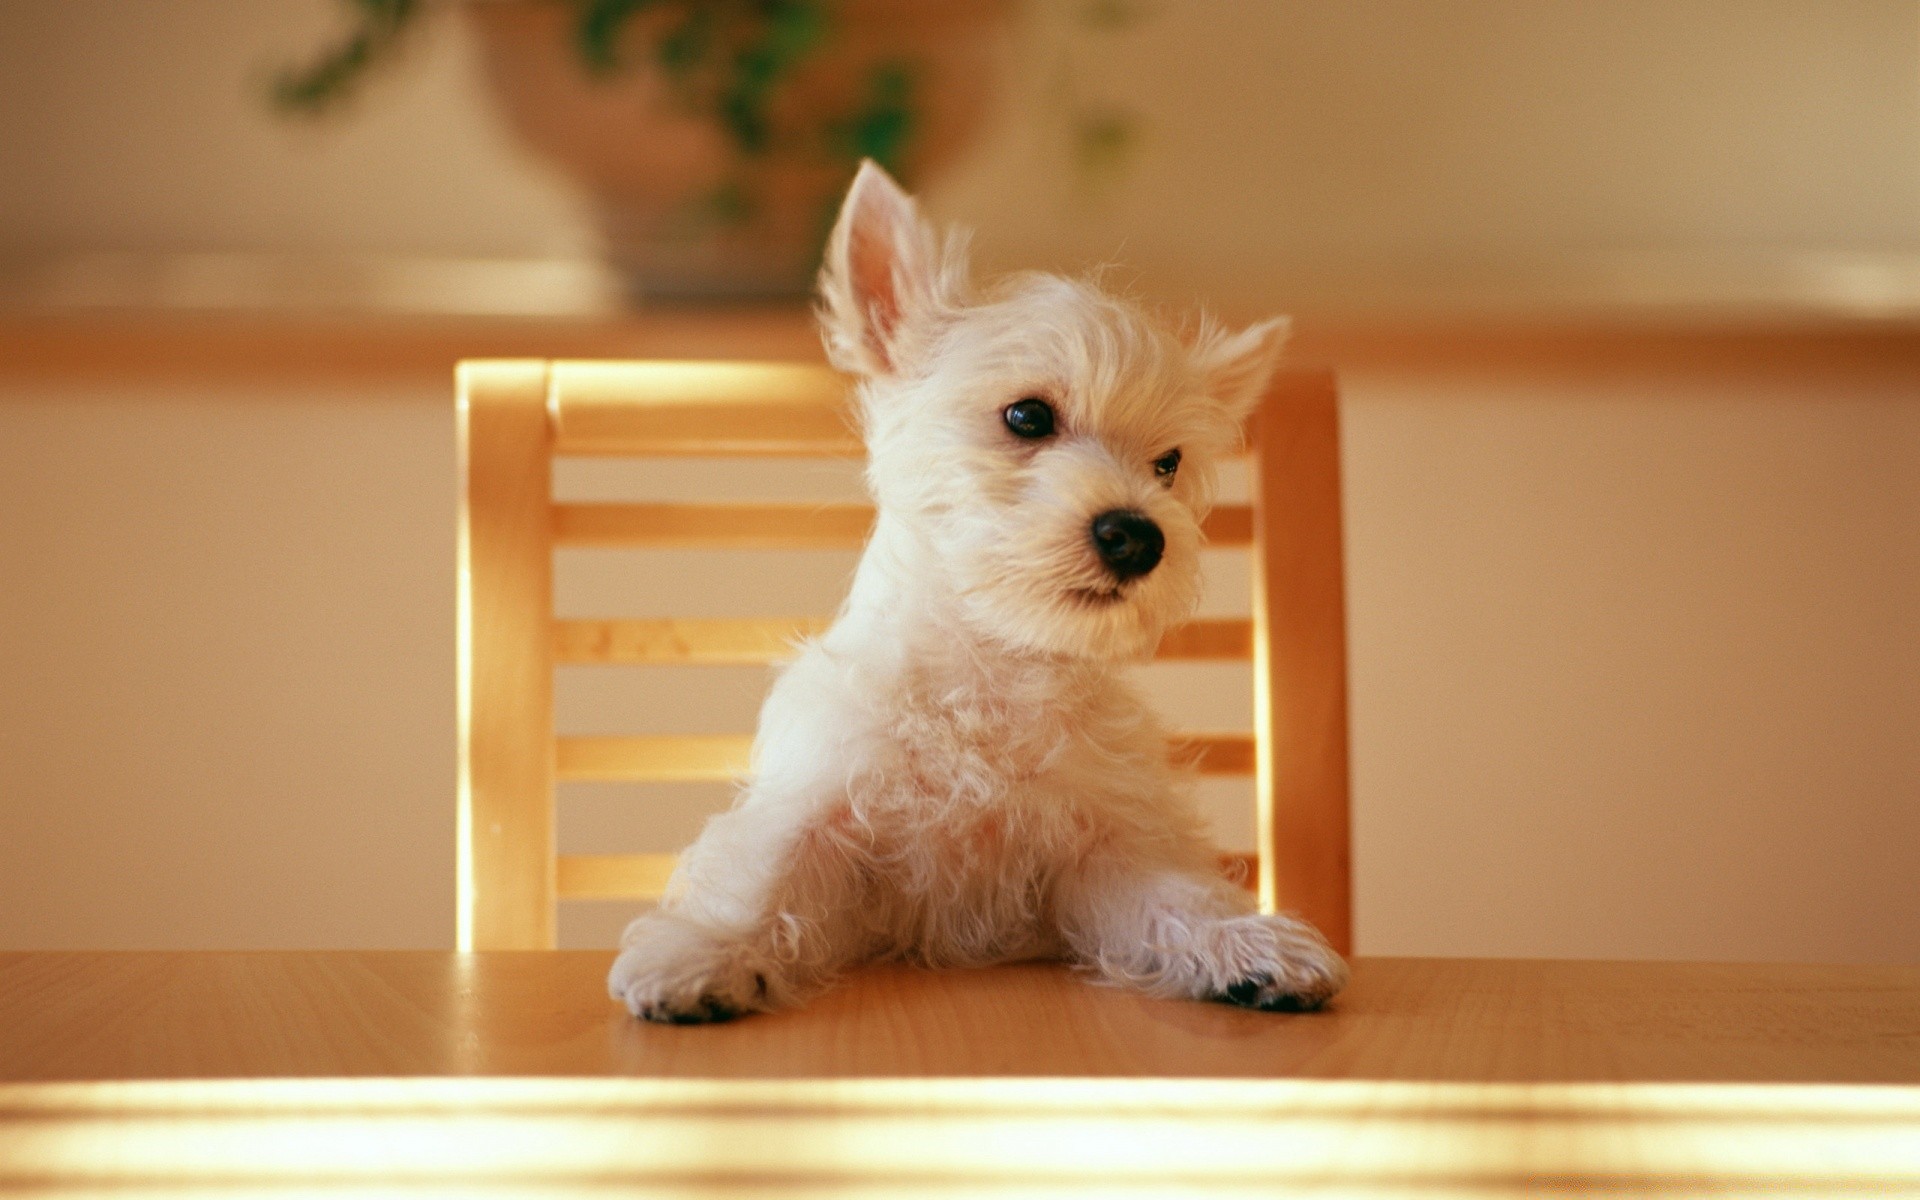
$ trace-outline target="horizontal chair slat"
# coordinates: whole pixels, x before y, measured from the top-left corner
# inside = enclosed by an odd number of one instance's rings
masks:
[[[1246,660],[1251,658],[1253,647],[1253,629],[1251,620],[1243,619],[1205,619],[1195,620],[1169,630],[1163,637],[1156,651],[1156,658],[1163,660]]]
[[[860,547],[870,532],[875,518],[871,506],[858,504],[719,504],[638,503],[630,504],[555,504],[553,533],[556,544],[566,546],[767,549]]]
[[[1253,542],[1253,512],[1248,505],[1222,505],[1212,510],[1202,524],[1203,534],[1210,545],[1224,547],[1250,547]]]
[[[566,736],[555,739],[557,777],[564,781],[705,782],[741,779],[749,773],[752,738],[748,735],[645,735],[637,736]],[[1173,740],[1172,757],[1208,776],[1252,775],[1255,758],[1253,735],[1237,733],[1178,734]]]
[[[677,859],[674,854],[562,854],[557,857],[556,894],[562,899],[588,900],[597,899],[655,899],[662,895]]]
[[[1222,851],[1219,855],[1220,866],[1223,874],[1249,891],[1257,891],[1258,867],[1258,855],[1252,852],[1232,851]]]
[[[1186,733],[1173,735],[1171,751],[1174,760],[1195,767],[1204,776],[1251,776],[1255,770],[1255,737],[1249,733]]]
[[[679,548],[786,549],[859,547],[865,542],[874,521],[873,507],[862,504],[763,503],[755,504],[601,503],[566,503],[553,505],[553,535],[557,545],[579,547],[612,547],[635,546]],[[1244,547],[1252,542],[1252,513],[1247,506],[1229,505],[1216,508],[1202,525],[1209,542],[1215,546]]]
[[[564,736],[556,739],[556,773],[561,781],[709,782],[734,780],[748,774],[752,738],[748,735],[646,735],[642,736]]]
[[[663,895],[678,857],[671,854],[577,854],[557,856],[557,896],[569,900],[654,900]],[[1257,856],[1251,853],[1222,851],[1219,856],[1222,873],[1237,881],[1248,885],[1257,876]]]
[[[849,380],[819,364],[724,361],[603,361],[563,360],[550,363],[548,399],[556,453],[563,455],[856,457],[864,453],[853,416]],[[1319,397],[1332,388],[1332,375],[1324,370],[1281,370],[1269,391],[1269,404]]]
[[[762,665],[792,658],[796,641],[823,633],[830,622],[824,618],[698,619],[662,618],[658,619],[562,619],[554,623],[554,657],[560,664],[659,665]],[[1233,660],[1250,658],[1252,643],[1251,623],[1244,619],[1197,620],[1168,632],[1156,654],[1162,660]]]
[[[826,367],[786,363],[673,361],[607,362],[554,362],[549,381],[549,404],[557,455],[854,457],[864,453],[848,405],[849,382]]]
[[[554,658],[560,664],[627,664],[760,665],[792,658],[795,641],[823,633],[830,621],[822,618],[701,619],[559,619],[554,626]]]

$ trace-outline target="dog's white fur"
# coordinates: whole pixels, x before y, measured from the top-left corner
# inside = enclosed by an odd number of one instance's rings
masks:
[[[1207,322],[1183,338],[1090,284],[1047,275],[1019,276],[980,296],[969,287],[962,241],[940,242],[893,180],[868,162],[854,181],[831,241],[821,283],[821,318],[831,361],[860,378],[858,397],[879,519],[838,620],[779,677],[762,710],[751,786],[684,854],[659,909],[629,926],[608,986],[639,1017],[693,1022],[797,1003],[855,961],[890,958],[944,966],[1063,956],[1105,979],[1164,996],[1214,998],[1261,1008],[1314,1008],[1345,983],[1346,966],[1310,926],[1289,917],[1256,915],[1244,891],[1223,878],[1157,720],[1120,674],[1120,664],[1149,654],[1166,628],[1189,615],[1197,599],[1201,529],[1218,458],[1231,451],[1270,374],[1286,329],[1277,319],[1231,334]],[[1089,537],[1093,516],[1115,508],[1147,515],[1165,534],[1158,568],[1118,585]],[[1008,431],[1003,410],[1027,396],[1047,399],[1058,416],[1055,436],[1025,441]],[[1157,478],[1153,463],[1177,447],[1183,456],[1172,479]]]

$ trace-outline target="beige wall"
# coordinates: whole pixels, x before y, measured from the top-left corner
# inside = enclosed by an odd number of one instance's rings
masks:
[[[334,5],[319,0],[7,0],[0,4],[0,109],[7,133],[0,140],[0,253],[153,250],[541,255],[577,251],[588,236],[567,191],[534,171],[475,101],[472,73],[458,37],[425,39],[393,78],[342,121],[313,125],[275,119],[263,99],[274,69],[312,53],[335,31]]]
[[[437,946],[451,942],[453,448],[451,406],[416,395],[234,395],[193,388],[165,394],[7,394],[0,402],[0,946]]]
[[[1350,378],[1347,410],[1359,924],[1367,948],[1381,952],[1708,958],[1920,959],[1920,370],[1873,381],[1705,376]]]

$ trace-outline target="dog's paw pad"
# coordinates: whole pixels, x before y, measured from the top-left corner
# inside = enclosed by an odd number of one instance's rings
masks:
[[[731,1021],[742,1014],[739,1010],[711,995],[703,995],[693,1004],[682,1007],[661,1003],[642,1006],[637,1015],[651,1022],[679,1025],[713,1024]]]
[[[1270,977],[1264,975],[1247,978],[1228,985],[1212,998],[1217,1001],[1241,1007],[1271,1012],[1309,1012],[1318,1010],[1325,1003],[1325,997],[1317,998],[1278,990]]]
[[[1268,981],[1264,978],[1245,980],[1229,985],[1217,999],[1232,1004],[1248,1007],[1254,1006],[1257,1002],[1261,991]]]

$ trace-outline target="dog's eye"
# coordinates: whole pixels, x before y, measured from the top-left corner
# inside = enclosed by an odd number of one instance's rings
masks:
[[[1028,397],[1008,406],[1003,413],[1003,419],[1008,429],[1017,436],[1026,439],[1037,439],[1049,436],[1055,431],[1055,417],[1051,405],[1044,400],[1034,397]]]
[[[1170,481],[1174,478],[1182,459],[1181,451],[1176,448],[1154,461],[1153,465],[1156,476],[1165,481]]]

